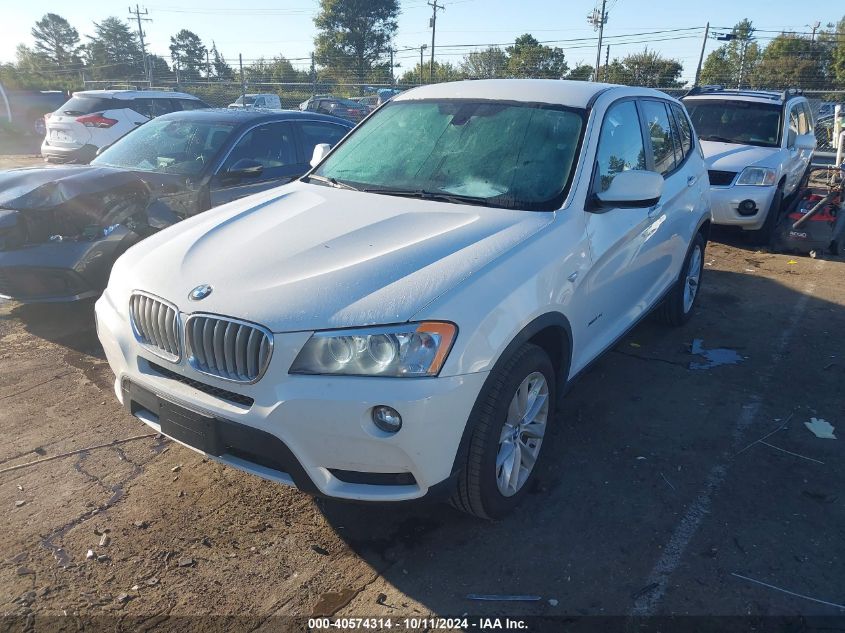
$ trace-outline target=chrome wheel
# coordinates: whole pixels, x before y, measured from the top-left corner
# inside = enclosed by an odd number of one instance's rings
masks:
[[[684,295],[683,299],[684,313],[688,313],[691,309],[698,291],[701,274],[702,264],[702,252],[700,246],[696,246],[691,254],[684,284]]]
[[[529,478],[537,459],[546,429],[549,405],[549,388],[543,373],[533,372],[525,378],[517,389],[508,408],[506,420],[502,428],[499,439],[499,447],[496,459],[496,475],[499,492],[504,496],[509,497],[517,493]]]

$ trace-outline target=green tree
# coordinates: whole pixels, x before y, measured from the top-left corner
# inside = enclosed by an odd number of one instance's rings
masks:
[[[701,84],[715,84],[733,87],[748,84],[748,78],[754,75],[755,69],[760,60],[761,50],[757,43],[753,41],[754,29],[751,20],[745,19],[735,25],[729,35],[732,39],[708,55],[703,65],[700,80]]]
[[[434,74],[433,79],[429,82],[429,62],[423,62],[422,73],[420,75],[420,67],[419,63],[411,70],[405,72],[400,79],[400,83],[405,84],[437,83],[460,80],[464,78],[464,76],[459,68],[454,65],[447,62],[443,63],[435,61],[434,66]]]
[[[840,89],[845,88],[845,15],[838,21],[835,26],[831,25],[832,31],[822,33],[819,39],[825,43],[829,52],[829,62],[828,73],[833,86]]]
[[[601,78],[604,82],[651,87],[668,88],[680,87],[684,84],[679,80],[684,66],[677,60],[664,58],[657,52],[646,49],[642,52],[629,55],[621,60],[615,59],[607,66],[602,69]]]
[[[151,69],[153,81],[172,80],[175,78],[173,73],[164,58],[160,56],[152,54],[147,54],[147,62]]]
[[[508,59],[507,67],[509,76],[527,78],[548,78],[559,79],[566,74],[568,67],[563,50],[557,47],[553,48],[541,44],[531,35],[526,33],[517,38],[512,46],[506,48]]]
[[[35,23],[35,25],[31,30],[31,34],[34,40],[34,51],[39,55],[52,67],[66,69],[77,66],[81,63],[80,52],[80,41],[78,31],[70,25],[66,19],[54,13],[48,13]]]
[[[797,87],[809,89],[826,87],[828,83],[826,68],[829,57],[821,53],[827,48],[822,42],[814,42],[808,37],[803,37],[793,34],[780,34],[771,41],[762,52],[760,59],[749,79],[750,85],[757,88],[776,88]]]
[[[465,56],[461,63],[461,70],[465,77],[483,79],[504,77],[507,71],[508,56],[500,47],[490,47],[480,51],[474,51]]]
[[[89,42],[85,48],[85,55],[88,66],[86,70],[90,77],[96,79],[129,79],[143,76],[143,55],[136,34],[130,28],[126,22],[116,17],[109,17],[98,23],[94,22],[94,36],[88,36]]]
[[[398,27],[397,19],[400,11],[398,0],[320,0],[320,9],[314,20],[318,33],[315,39],[315,61],[324,68],[324,73],[338,79],[352,79],[358,82],[364,82],[373,68],[383,62]]]
[[[216,47],[216,43],[213,41],[211,52],[211,60],[214,76],[219,79],[224,80],[232,79],[234,75],[232,67],[228,64],[223,56]]]
[[[248,83],[285,83],[304,82],[308,80],[307,72],[296,70],[290,61],[282,55],[278,55],[268,61],[264,58],[260,58],[245,69],[245,76]]]
[[[206,69],[206,49],[200,37],[188,29],[183,29],[170,38],[170,50],[172,63],[178,70],[181,79],[186,80],[197,79]]]
[[[576,67],[569,71],[565,78],[571,80],[588,81],[592,76],[594,69],[592,65],[588,64],[578,64]]]

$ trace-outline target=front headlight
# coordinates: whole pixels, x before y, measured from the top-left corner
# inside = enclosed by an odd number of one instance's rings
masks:
[[[458,330],[454,324],[446,322],[423,322],[392,326],[371,327],[352,330],[315,332],[303,347],[288,371],[293,374],[313,374],[403,377],[434,376],[438,374],[449,352]]]
[[[736,182],[736,185],[746,185],[771,186],[775,184],[776,180],[776,172],[771,169],[759,167],[747,167],[742,172]]]

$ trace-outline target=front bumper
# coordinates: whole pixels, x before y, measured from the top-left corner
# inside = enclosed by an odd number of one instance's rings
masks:
[[[109,236],[93,241],[60,241],[37,244],[0,252],[0,295],[27,303],[73,301],[96,296],[106,287],[111,268],[116,258],[139,238],[136,234],[123,227],[118,227]]]
[[[458,447],[472,408],[488,373],[420,379],[288,375],[288,368],[311,333],[274,334],[274,353],[264,378],[253,384],[238,384],[195,372],[184,360],[172,364],[151,354],[136,342],[128,318],[128,309],[117,309],[106,292],[96,306],[98,334],[116,379],[115,390],[118,398],[134,415],[158,431],[215,460],[261,477],[300,488],[309,493],[335,498],[368,501],[399,501],[423,497],[452,475]],[[380,431],[371,421],[371,409],[378,405],[390,405],[402,413],[403,427],[397,434]],[[204,440],[190,430],[174,432],[171,419],[162,424],[161,402],[193,420],[188,425],[212,429]]]
[[[756,230],[762,227],[766,219],[777,188],[776,186],[759,186],[741,185],[727,187],[711,186],[711,204],[712,220],[714,224],[738,226],[747,230]],[[754,201],[756,208],[756,212],[750,215],[744,215],[739,212],[739,204],[746,199]]]

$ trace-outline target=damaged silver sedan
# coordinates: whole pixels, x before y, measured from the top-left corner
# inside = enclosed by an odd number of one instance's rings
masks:
[[[134,131],[100,153],[89,165],[18,169],[0,173],[0,296],[25,302],[72,301],[99,295],[106,284],[113,263],[125,250],[148,235],[207,209],[294,180],[307,171],[315,144],[335,144],[353,127],[349,121],[318,114],[293,111],[268,111],[198,110],[161,116]]]

